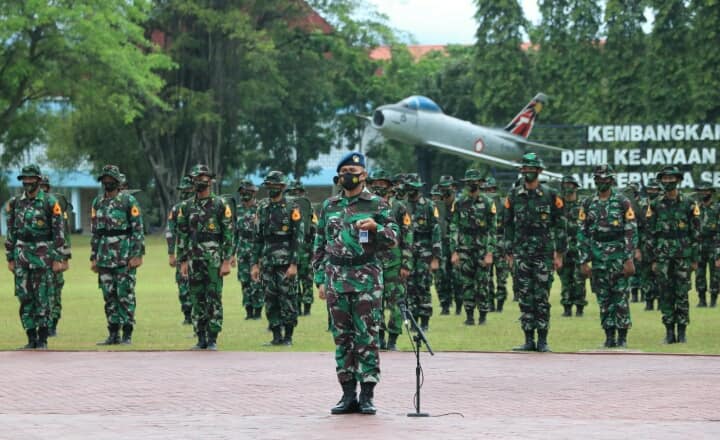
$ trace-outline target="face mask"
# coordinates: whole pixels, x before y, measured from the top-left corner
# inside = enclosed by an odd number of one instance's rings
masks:
[[[405,192],[403,188],[399,187],[398,186],[395,190],[395,193],[398,198],[402,198],[405,196]]]
[[[23,184],[23,188],[26,193],[32,193],[36,191],[40,183],[36,182],[24,182]]]
[[[241,196],[241,200],[245,202],[252,200],[253,196],[252,194],[242,194]]]
[[[529,183],[535,181],[538,177],[538,173],[536,172],[524,172],[526,173],[522,173],[524,177],[524,180]]]
[[[708,202],[712,199],[712,195],[704,195],[702,198],[702,199],[704,202]]]
[[[676,189],[677,187],[678,182],[663,182],[662,184],[665,191],[671,191]]]
[[[659,193],[657,192],[648,192],[648,197],[652,200],[656,199],[659,195]]]
[[[270,198],[276,198],[280,196],[282,192],[282,190],[278,189],[269,189],[268,192]]]
[[[361,184],[360,179],[361,173],[355,174],[347,172],[340,176],[340,182],[344,189],[351,191],[357,188]]]
[[[388,192],[388,188],[382,187],[373,187],[373,192],[377,195],[381,197],[385,197],[386,196]]]
[[[113,192],[118,189],[118,183],[116,182],[107,182],[103,183],[104,190],[107,192]]]
[[[196,192],[204,192],[209,186],[209,182],[205,181],[198,181],[193,183]]]
[[[444,191],[443,193],[443,197],[445,198],[449,198],[452,197],[453,193],[453,191]]]
[[[603,182],[605,183],[597,183],[596,185],[599,192],[605,192],[611,189],[612,184],[608,182]]]
[[[479,189],[479,185],[477,184],[469,184],[469,189],[471,192],[475,192]]]
[[[572,188],[568,187],[563,187],[561,191],[562,194],[565,195],[570,195],[574,193],[575,192],[575,188],[573,186]]]
[[[408,198],[413,200],[419,197],[419,191],[417,190],[410,190],[412,191],[408,191],[407,194]]]

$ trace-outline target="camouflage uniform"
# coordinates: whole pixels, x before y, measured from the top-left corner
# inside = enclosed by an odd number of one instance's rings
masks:
[[[497,184],[495,178],[491,176],[486,179],[485,185],[481,185],[481,190],[494,202],[496,209],[496,244],[492,266],[489,268],[488,287],[487,299],[489,311],[496,311],[500,314],[503,310],[505,301],[507,300],[507,281],[509,273],[509,266],[506,260],[507,252],[504,242],[504,231],[502,223],[504,212],[504,206],[503,199],[496,193],[497,189]],[[495,273],[496,283],[493,282],[493,270]]]
[[[258,265],[262,274],[262,284],[265,294],[265,304],[270,328],[273,332],[272,345],[291,345],[294,328],[297,324],[298,309],[297,284],[297,276],[289,278],[286,273],[291,265],[297,265],[299,253],[305,239],[303,220],[299,206],[282,195],[285,184],[285,175],[279,171],[271,171],[266,177],[264,185],[281,185],[279,201],[273,201],[274,193],[268,198],[260,200],[258,204],[254,235],[254,243],[252,255],[254,265]],[[283,326],[285,331],[284,338],[282,334]]]
[[[580,199],[570,201],[568,195],[576,193],[579,185],[573,176],[564,176],[562,180],[563,202],[563,214],[566,222],[568,247],[567,252],[563,260],[563,265],[558,272],[561,283],[561,303],[564,309],[563,316],[568,317],[572,316],[572,307],[576,306],[576,316],[584,316],[584,307],[588,304],[586,298],[585,277],[581,274],[578,245],[579,215],[582,205]],[[569,188],[574,185],[573,189]]]
[[[382,199],[364,189],[357,195],[348,198],[345,191],[357,191],[360,175],[347,173],[342,175],[341,182],[347,189],[340,195],[331,197],[323,202],[318,218],[318,227],[314,246],[313,265],[316,284],[324,286],[327,302],[332,314],[332,331],[336,347],[335,355],[337,376],[344,393],[340,403],[332,411],[335,415],[357,411],[356,388],[357,382],[361,382],[360,410],[365,413],[364,404],[372,405],[373,390],[380,377],[377,333],[379,329],[384,277],[381,263],[376,252],[395,246],[398,233],[398,225],[392,222],[390,208]],[[364,156],[358,153],[352,153],[342,158],[337,168],[338,173],[344,165],[364,168]],[[377,225],[376,231],[360,232],[356,223],[369,218],[373,218]],[[367,237],[366,243],[360,243],[363,237]],[[371,407],[370,415],[376,411]]]
[[[715,192],[715,188],[708,184],[702,184],[695,189],[705,196],[706,200],[700,198],[701,208],[701,233],[699,266],[695,278],[695,285],[699,300],[698,307],[707,307],[706,293],[708,289],[707,274],[709,275],[710,307],[716,307],[720,284],[720,269],[716,268],[714,255],[720,238],[720,203],[712,199]]]
[[[261,283],[252,279],[251,275],[252,259],[252,254],[254,243],[254,236],[257,206],[254,196],[258,189],[249,181],[242,181],[238,189],[241,201],[236,210],[235,247],[234,253],[237,259],[237,276],[242,288],[242,302],[246,312],[246,319],[260,319],[264,302],[264,295]]]
[[[98,181],[107,176],[115,180],[114,187],[106,187],[104,194],[95,198],[92,204],[91,217],[91,252],[90,259],[97,269],[99,286],[103,293],[109,336],[101,345],[119,344],[119,328],[123,329],[123,343],[130,344],[134,326],[136,303],[135,299],[136,269],[129,266],[132,258],[142,258],[144,251],[144,234],[142,218],[138,203],[132,195],[119,191],[120,175],[118,168],[112,165],[107,165],[103,169]],[[115,197],[109,194],[116,192]]]
[[[442,252],[438,210],[433,202],[420,195],[415,200],[412,196],[412,192],[419,192],[423,185],[418,175],[413,173],[407,175],[405,182],[408,195],[407,205],[412,221],[413,245],[413,270],[408,281],[407,288],[408,305],[413,315],[420,317],[420,324],[423,330],[427,330],[429,326],[429,320],[432,315],[431,278],[431,259],[441,260]]]
[[[641,252],[642,258],[638,266],[638,277],[640,281],[641,294],[646,304],[645,310],[650,311],[654,310],[654,302],[659,299],[659,293],[656,274],[652,270],[652,265],[649,256],[653,251],[650,246],[649,235],[647,228],[647,220],[645,215],[651,203],[660,196],[661,188],[654,177],[648,181],[646,188],[647,197],[640,201],[637,216],[639,243],[638,247]]]
[[[177,215],[177,229],[179,233],[178,250],[180,264],[186,268],[189,281],[189,294],[191,299],[193,327],[198,338],[198,342],[194,349],[217,349],[217,338],[223,327],[223,311],[222,298],[223,280],[222,267],[229,264],[233,255],[234,246],[233,241],[234,230],[232,209],[223,198],[210,191],[208,195],[201,196],[208,188],[201,177],[206,176],[212,179],[216,176],[211,173],[206,165],[199,164],[192,167],[190,174],[196,193],[193,197],[182,202]]]
[[[617,345],[625,348],[628,329],[632,326],[628,301],[629,289],[629,276],[624,273],[624,263],[633,260],[634,251],[638,244],[636,216],[628,198],[611,187],[611,183],[598,183],[598,193],[584,200],[577,218],[580,224],[577,233],[577,263],[582,264],[592,262],[592,272],[591,283],[592,289],[597,296],[600,310],[601,324],[606,334],[605,347],[616,347],[615,332],[618,333]],[[594,174],[596,179],[615,180],[614,170],[608,165],[599,165]],[[606,199],[601,198],[600,192],[610,191]]]
[[[402,325],[403,319],[399,304],[406,301],[406,280],[400,276],[400,271],[403,269],[411,273],[413,260],[412,250],[413,238],[411,227],[411,217],[404,202],[400,200],[390,200],[390,218],[400,228],[397,236],[398,246],[378,251],[378,257],[382,265],[384,286],[380,307],[381,318],[379,334],[380,349],[396,350],[396,342],[398,337],[402,332]],[[374,184],[379,181],[391,182],[388,174],[381,170],[375,170],[367,180],[373,192],[384,200],[388,197],[387,190],[383,187]],[[389,311],[389,319],[386,325],[385,316],[385,310]],[[386,330],[389,335],[387,345],[384,336]]]
[[[527,153],[523,158],[521,170],[531,168],[536,170],[524,172],[526,181],[511,190],[505,200],[505,239],[513,254],[515,288],[519,297],[521,314],[520,320],[526,339],[526,344],[517,349],[524,350],[550,351],[547,345],[547,336],[550,319],[549,291],[553,281],[553,253],[564,254],[566,250],[565,223],[562,211],[564,205],[562,200],[553,189],[541,184],[533,190],[526,187],[537,181],[537,176],[544,167],[541,160],[533,153]],[[538,332],[538,343],[535,347],[534,330]]]
[[[478,324],[484,324],[488,310],[487,292],[491,266],[485,266],[484,259],[487,254],[494,255],[496,243],[496,206],[490,198],[480,192],[480,182],[485,180],[478,169],[468,169],[465,174],[464,182],[469,186],[469,191],[458,200],[450,227],[450,252],[458,254],[459,277],[464,299],[464,305],[467,317],[465,325],[474,325],[474,311],[477,306],[479,313]]]
[[[299,207],[303,220],[303,241],[298,252],[298,277],[297,281],[298,297],[298,314],[310,315],[311,309],[314,299],[313,277],[311,267],[311,262],[312,250],[317,221],[317,217],[314,213],[311,202],[305,195],[305,189],[301,182],[297,181],[290,184],[286,191],[288,195],[288,200],[294,203]]]
[[[60,204],[54,196],[39,189],[41,175],[38,165],[30,165],[23,168],[17,180],[25,178],[38,178],[31,188],[24,183],[25,190],[22,195],[10,199],[6,205],[7,225],[7,234],[5,244],[7,261],[14,265],[13,270],[15,281],[15,294],[20,304],[20,320],[28,338],[28,343],[24,348],[35,348],[46,349],[49,330],[53,323],[51,315],[54,291],[53,263],[65,263],[70,256],[70,252],[65,240],[64,219]],[[28,194],[36,191],[35,196],[31,198]]]
[[[690,323],[688,292],[690,288],[690,279],[691,265],[699,260],[700,208],[697,204],[678,192],[672,182],[662,182],[663,176],[674,176],[681,181],[683,174],[676,166],[667,166],[659,173],[657,178],[662,184],[666,194],[652,202],[645,214],[647,223],[649,247],[653,250],[647,256],[654,265],[654,271],[657,277],[660,294],[660,307],[662,314],[662,321],[666,328],[666,343],[685,342],[686,326]],[[674,333],[677,324],[677,341]],[[676,193],[676,197],[670,198]]]
[[[455,182],[452,176],[445,175],[440,178],[438,189],[441,195],[441,200],[436,203],[439,213],[438,221],[440,229],[442,253],[442,257],[439,270],[435,272],[435,285],[442,311],[441,314],[445,315],[449,314],[449,310],[455,300],[456,304],[456,311],[458,315],[462,306],[462,294],[458,281],[457,272],[453,267],[451,260],[449,228],[454,214],[456,204],[454,199],[455,193]]]
[[[168,215],[165,235],[168,248],[168,255],[174,258],[176,257],[176,248],[179,238],[177,227],[177,216],[184,200],[190,196],[192,192],[192,181],[189,176],[184,176],[177,188],[180,192],[182,201],[179,202],[172,207]],[[189,292],[189,280],[181,275],[180,270],[180,266],[176,261],[175,266],[176,271],[175,276],[175,280],[178,287],[179,294],[178,296],[184,318],[183,324],[188,325],[192,324],[191,312],[192,308],[192,304]]]

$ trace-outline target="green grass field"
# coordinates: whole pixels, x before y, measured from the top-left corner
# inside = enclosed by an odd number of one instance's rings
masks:
[[[132,346],[113,346],[110,350],[184,350],[194,345],[191,328],[183,325],[174,277],[174,269],[168,266],[164,238],[157,234],[147,239],[147,254],[138,273],[136,329]],[[63,293],[63,315],[58,330],[58,337],[49,339],[49,348],[61,350],[92,350],[105,349],[94,344],[107,336],[101,293],[97,285],[97,277],[89,269],[89,239],[85,236],[74,236],[71,268],[66,274],[66,283]],[[219,340],[220,350],[263,351],[332,351],[334,346],[330,333],[326,332],[326,312],[323,301],[317,300],[310,317],[300,317],[292,347],[264,347],[263,343],[272,339],[265,320],[245,321],[240,286],[234,273],[227,277],[223,294],[224,310],[224,328]],[[430,322],[429,338],[435,351],[506,351],[524,341],[518,322],[519,311],[516,303],[508,302],[502,314],[489,313],[487,326],[463,326],[464,316],[440,316],[436,298],[435,315]],[[691,294],[691,324],[688,329],[688,344],[663,345],[664,328],[658,311],[645,312],[641,303],[631,304],[634,328],[629,332],[629,351],[650,352],[720,354],[720,308],[696,309],[696,296],[694,290]],[[589,305],[583,318],[561,318],[560,285],[556,278],[551,297],[553,308],[549,342],[554,352],[598,351],[604,337],[599,322],[599,314],[594,295],[589,294]],[[12,275],[6,270],[0,274],[0,350],[12,350],[27,342],[18,317],[18,303],[14,296]],[[410,342],[406,334],[399,339],[398,347],[402,350],[411,350]]]

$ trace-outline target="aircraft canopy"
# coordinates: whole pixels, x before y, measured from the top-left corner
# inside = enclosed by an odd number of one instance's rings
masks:
[[[429,98],[422,96],[417,95],[415,96],[410,96],[399,103],[404,107],[413,110],[420,110],[432,112],[443,112],[439,105]]]

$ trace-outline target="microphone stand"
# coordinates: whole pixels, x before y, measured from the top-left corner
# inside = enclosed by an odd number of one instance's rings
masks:
[[[434,353],[426,336],[411,313],[408,312],[404,304],[402,304],[401,309],[406,318],[405,323],[406,329],[410,331],[408,320],[411,325],[415,333],[413,337],[414,343],[414,350],[416,358],[416,411],[413,413],[407,413],[407,417],[429,417],[429,413],[421,412],[421,396],[420,392],[421,386],[421,380],[422,370],[420,360],[420,352],[422,344],[425,344],[430,354],[434,356]]]

